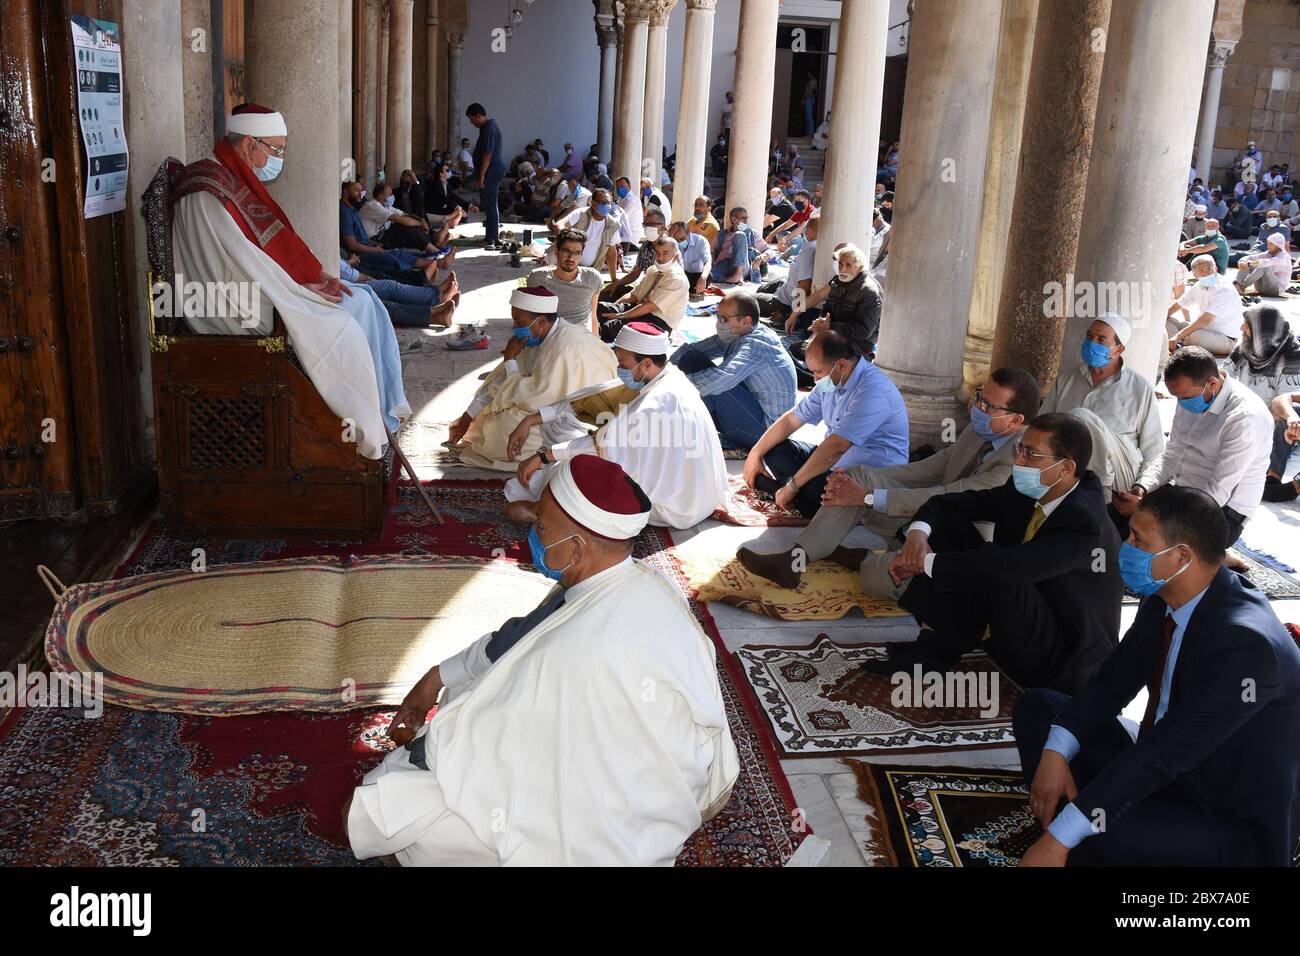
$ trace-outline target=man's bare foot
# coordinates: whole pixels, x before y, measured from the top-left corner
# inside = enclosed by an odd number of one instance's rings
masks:
[[[426,264],[421,267],[426,277],[426,285],[437,285],[438,262],[435,260],[428,260]]]
[[[448,328],[454,323],[454,314],[457,304],[456,300],[449,300],[431,308],[430,313],[430,324]]]
[[[454,271],[451,271],[446,280],[439,285],[442,295],[442,299],[447,299],[458,293],[458,285],[456,276]]]
[[[513,523],[530,525],[536,522],[536,503],[521,501],[513,501],[508,503],[505,509],[505,517]]]
[[[855,572],[859,571],[866,556],[870,553],[868,549],[848,548],[839,545],[829,556],[831,560],[845,568]]]
[[[737,553],[737,558],[746,569],[785,588],[794,589],[799,586],[801,574],[794,568],[795,558],[793,550],[769,554],[761,554],[746,547],[741,547]]]

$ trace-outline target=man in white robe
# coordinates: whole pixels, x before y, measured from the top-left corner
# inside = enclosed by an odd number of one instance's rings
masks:
[[[185,282],[211,283],[220,300],[215,309],[186,310],[186,323],[198,333],[268,335],[273,327],[273,310],[278,311],[303,367],[326,403],[355,434],[359,452],[367,458],[380,458],[388,436],[411,412],[402,388],[398,347],[385,309],[370,295],[351,303],[351,292],[324,271],[261,184],[273,180],[282,166],[288,130],[280,113],[248,103],[226,118],[227,138],[215,143],[213,156],[187,166],[173,186],[173,257],[178,287]]]
[[[715,650],[675,587],[657,572],[631,558],[633,540],[646,525],[650,502],[616,464],[581,455],[554,471],[528,539],[536,567],[560,585],[527,617],[513,619],[429,671],[408,694],[388,731],[399,746],[365,777],[342,812],[351,848],[360,859],[394,854],[402,865],[672,865],[688,837],[726,804],[740,769],[718,685]]]
[[[619,386],[614,355],[587,327],[557,319],[559,297],[541,286],[516,289],[510,297],[514,330],[504,352],[505,361],[484,380],[463,416],[451,425],[448,445],[463,443],[458,452],[464,464],[512,472],[518,467],[512,456],[534,453],[548,431],[552,437],[569,438],[584,433],[570,417],[561,416],[559,421],[529,430],[524,441],[511,448],[510,437],[522,420],[544,408]]]
[[[579,455],[592,454],[619,464],[645,491],[653,504],[650,523],[683,529],[699,523],[725,504],[728,488],[725,465],[715,425],[696,388],[677,367],[667,362],[670,336],[648,323],[633,322],[621,328],[613,344],[621,378],[625,386],[638,392],[635,397],[615,413],[604,414],[605,421],[595,434],[542,448],[521,463],[515,477],[506,484],[505,495],[512,504],[539,500],[551,466]],[[514,520],[530,521],[532,508],[512,505],[506,513]]]

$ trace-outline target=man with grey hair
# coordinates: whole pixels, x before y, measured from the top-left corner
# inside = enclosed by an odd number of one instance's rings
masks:
[[[1241,297],[1232,284],[1221,278],[1214,258],[1207,254],[1199,254],[1192,261],[1192,273],[1195,280],[1178,299],[1171,304],[1167,312],[1168,351],[1170,355],[1184,345],[1197,345],[1220,357],[1227,357],[1236,345],[1243,320]]]

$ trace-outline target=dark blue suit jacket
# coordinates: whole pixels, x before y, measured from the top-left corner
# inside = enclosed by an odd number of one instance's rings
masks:
[[[1300,830],[1300,649],[1256,587],[1222,566],[1196,608],[1183,635],[1165,715],[1135,744],[1110,763],[1078,795],[1074,803],[1090,819],[1097,807],[1105,811],[1104,819],[1113,825],[1129,809],[1160,790],[1174,784],[1213,818],[1231,820],[1251,834],[1247,841],[1226,837],[1221,845],[1224,861],[1237,865],[1290,865]],[[1097,729],[1115,718],[1144,685],[1155,694],[1166,604],[1158,595],[1145,599],[1131,628],[1094,678],[1055,719],[1084,745]]]

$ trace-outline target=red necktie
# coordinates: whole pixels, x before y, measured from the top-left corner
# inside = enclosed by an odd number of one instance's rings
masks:
[[[1139,740],[1154,725],[1159,702],[1164,672],[1176,624],[1171,614],[1165,614],[1162,638],[1162,647],[1157,668],[1150,686],[1148,703],[1139,730]]]

